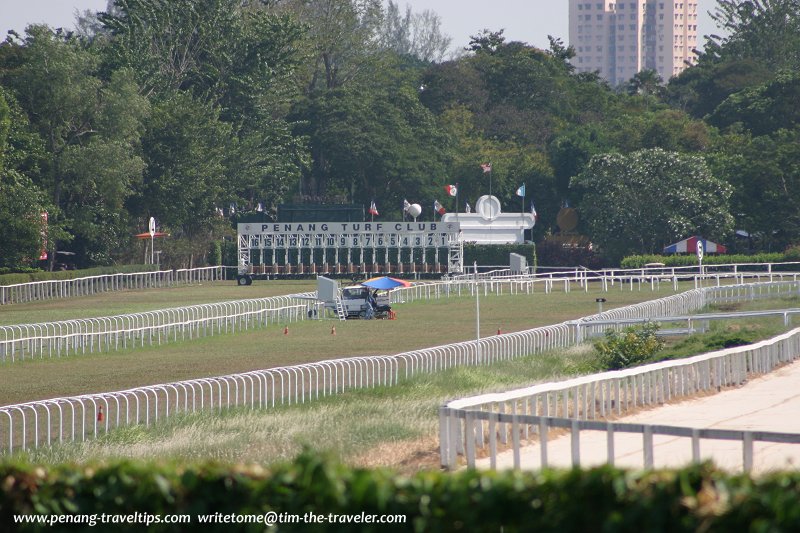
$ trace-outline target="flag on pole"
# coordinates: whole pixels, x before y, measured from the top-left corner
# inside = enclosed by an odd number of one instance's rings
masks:
[[[403,201],[403,210],[404,214],[407,213],[411,206],[411,205],[405,198]]]
[[[471,207],[469,203],[467,202],[466,204],[465,211],[467,214],[471,213]]]
[[[535,208],[533,201],[531,203],[531,213],[534,218],[535,221],[539,220],[538,219],[538,214]]]
[[[480,165],[483,171],[483,173],[487,173],[491,172],[492,168],[492,164],[490,163],[485,163]]]
[[[444,188],[446,192],[449,196],[453,197],[457,196],[458,188],[457,190],[457,185],[446,185]]]
[[[379,214],[378,210],[377,209],[376,204],[374,200],[373,199],[369,208],[368,213],[369,213],[374,216],[378,216]]]
[[[524,198],[526,190],[525,184],[522,184],[516,191],[516,195]]]
[[[440,215],[444,215],[446,212],[445,208],[437,201],[439,200],[435,200],[434,205],[434,210]]]

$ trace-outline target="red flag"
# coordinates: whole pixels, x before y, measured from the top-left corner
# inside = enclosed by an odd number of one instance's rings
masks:
[[[444,188],[446,192],[448,195],[453,197],[457,196],[457,185],[446,185]]]
[[[485,163],[480,165],[483,171],[483,173],[486,173],[491,172],[492,168],[492,164],[490,163]]]
[[[439,200],[435,200],[434,205],[434,210],[440,215],[444,215],[446,212],[445,208],[437,201]]]
[[[371,215],[376,216],[380,215],[379,214],[374,200],[373,200],[368,211]]]

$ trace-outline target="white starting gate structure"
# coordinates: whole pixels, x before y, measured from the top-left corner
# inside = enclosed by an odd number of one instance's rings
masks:
[[[430,258],[435,265],[440,265],[440,254],[447,257],[447,273],[463,273],[463,240],[460,233],[460,225],[457,221],[439,222],[385,222],[290,222],[238,223],[238,271],[240,283],[259,270],[254,266],[270,267],[271,272],[278,272],[278,267],[302,266],[307,265],[312,267],[311,272],[315,272],[314,265],[365,265],[384,265],[384,272],[389,271],[386,265],[406,263],[428,265]]]

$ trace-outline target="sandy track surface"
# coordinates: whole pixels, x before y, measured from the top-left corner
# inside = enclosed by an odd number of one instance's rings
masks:
[[[800,433],[800,360],[769,374],[752,380],[740,388],[723,391],[717,394],[650,409],[618,420],[624,422],[689,427]],[[753,473],[758,474],[778,469],[800,469],[800,444],[755,443]],[[691,461],[691,439],[656,435],[654,439],[654,464],[655,468],[683,466]],[[702,458],[712,460],[722,468],[737,472],[742,466],[742,446],[739,442],[702,439],[700,449]],[[615,433],[615,464],[620,467],[641,468],[643,464],[642,435]],[[607,462],[606,432],[582,431],[580,440],[581,466],[595,466]],[[571,467],[571,442],[569,434],[549,440],[548,446],[548,464],[555,467]],[[540,469],[539,443],[523,447],[521,464],[524,469]],[[512,468],[514,454],[509,450],[498,455],[498,468]],[[489,468],[489,458],[477,461],[477,468]]]

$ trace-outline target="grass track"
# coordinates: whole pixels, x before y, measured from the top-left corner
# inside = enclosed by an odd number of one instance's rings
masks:
[[[461,367],[430,375],[421,375],[397,386],[355,391],[303,405],[252,411],[240,409],[218,413],[202,413],[162,422],[149,429],[140,426],[117,430],[95,441],[40,449],[26,453],[28,459],[44,463],[81,462],[124,458],[188,462],[212,459],[228,462],[253,462],[265,464],[294,457],[304,445],[333,454],[351,464],[361,466],[391,466],[407,472],[438,467],[437,431],[438,425],[437,408],[448,399],[555,380],[590,368],[593,355],[587,346],[506,361],[487,367]],[[464,299],[458,301],[413,303],[402,307],[402,316],[412,315],[408,320],[336,323],[342,332],[329,345],[345,339],[350,346],[372,328],[399,328],[415,324],[418,336],[434,334],[433,327],[419,327],[431,318],[424,311],[431,307],[434,315],[447,306],[448,312],[469,314],[468,308],[474,310],[474,300]],[[594,294],[572,293],[568,300],[557,294],[531,296],[482,298],[482,317],[486,311],[492,320],[519,312],[519,306],[529,309],[545,308],[562,319],[572,311],[582,316],[589,312],[581,307],[595,307]],[[720,331],[735,332],[746,330],[756,339],[773,335],[784,328],[780,319],[761,319],[743,324],[712,323],[712,331],[704,335],[711,343]],[[290,336],[284,338],[276,328],[251,333],[274,341],[274,347],[288,348],[308,335],[295,334],[295,328],[328,328],[332,322],[293,324]],[[704,350],[703,336],[694,336],[690,344],[687,339],[676,339],[662,356],[684,356]],[[785,308],[798,304],[796,299],[758,302],[736,307],[743,309]],[[231,341],[251,334],[183,343],[172,348],[196,345],[218,358],[205,343],[211,341]],[[162,358],[167,347],[118,355],[152,354]],[[525,320],[557,321],[532,312]],[[74,357],[94,362],[117,356]],[[474,327],[473,314],[467,328]]]
[[[91,317],[116,315],[198,304],[265,297],[312,291],[316,290],[316,282],[308,280],[284,281],[256,282],[251,286],[239,287],[232,281],[213,282],[202,284],[159,289],[114,291],[89,296],[0,306],[0,325],[46,322]]]
[[[212,413],[206,412],[169,420],[149,429],[140,426],[116,430],[97,440],[29,451],[26,455],[32,461],[50,463],[91,461],[118,458],[173,460],[183,462],[211,459],[232,462],[270,463],[294,458],[304,445],[333,454],[352,464],[364,466],[400,466],[411,471],[424,467],[434,468],[439,465],[435,438],[438,427],[437,409],[444,399],[470,394],[507,389],[574,373],[589,351],[584,347],[501,362],[489,367],[460,367],[429,375],[421,375],[395,386],[353,391],[307,404],[252,411],[241,409]]]
[[[185,379],[205,377],[319,360],[360,355],[389,354],[475,338],[475,300],[467,295],[457,298],[413,302],[397,306],[398,321],[308,321],[290,324],[290,335],[284,337],[281,325],[238,333],[111,353],[76,355],[59,358],[0,364],[0,405],[78,394],[108,391]],[[652,292],[648,290],[602,293],[594,288],[587,293],[583,291],[542,293],[481,297],[481,337],[495,335],[499,327],[504,332],[521,330],[585,316],[597,311],[596,297],[602,294],[608,301],[604,305],[608,309],[672,294],[671,291]],[[85,311],[96,315],[107,307],[104,299],[92,307],[87,305]],[[131,293],[137,300],[146,301],[146,295],[156,293],[160,300],[165,297],[160,291],[139,291],[146,294]],[[335,338],[329,332],[334,324],[337,330]],[[202,288],[203,295],[208,298],[209,288]],[[83,305],[86,300],[72,300]]]

